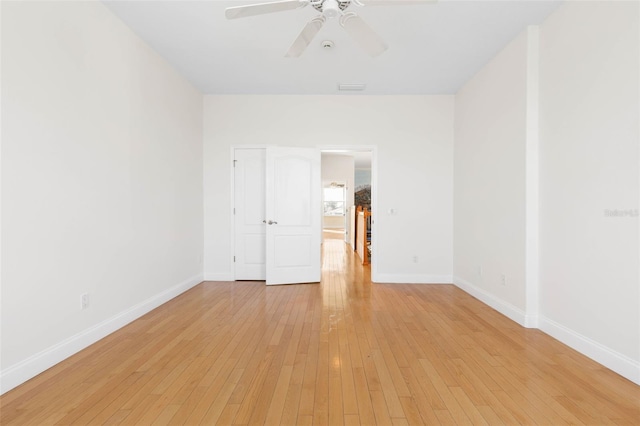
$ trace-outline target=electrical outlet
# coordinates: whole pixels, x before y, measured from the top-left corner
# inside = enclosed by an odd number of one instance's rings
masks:
[[[81,309],[84,310],[88,308],[89,304],[89,294],[87,293],[81,295]]]
[[[506,276],[507,275],[503,274],[501,276],[501,284],[502,286],[506,286]]]
[[[413,261],[413,263],[418,263],[418,256],[416,255],[414,255],[412,259]]]

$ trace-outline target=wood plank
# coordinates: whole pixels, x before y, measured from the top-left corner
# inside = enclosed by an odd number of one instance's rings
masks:
[[[160,412],[158,416],[152,424],[152,426],[162,426],[170,424],[171,421],[181,406],[173,404],[174,405],[168,405]]]
[[[292,373],[284,404],[282,416],[282,424],[296,424],[298,415],[298,410],[300,402],[304,377],[304,372],[306,364],[307,354],[299,354],[293,366]]]
[[[293,370],[293,366],[283,366],[280,373],[268,410],[266,418],[266,424],[276,425],[281,423],[282,414]]]
[[[361,423],[358,415],[345,415],[344,418],[344,425],[347,426],[359,426]]]
[[[239,409],[239,404],[227,404],[224,408],[218,420],[218,424],[223,425],[231,425],[236,416]]]
[[[209,282],[201,284],[4,395],[0,396],[0,425],[90,424],[278,424],[315,425],[340,424],[366,425],[419,424],[640,424],[640,388],[537,330],[524,329],[452,285],[397,285],[371,284],[369,267],[363,267],[354,253],[340,240],[328,239],[323,242],[323,276],[322,283],[273,287],[257,282]]]
[[[219,393],[215,397],[208,410],[205,414],[200,423],[203,424],[214,424],[222,417],[232,392],[234,389],[243,373],[242,369],[236,369],[230,374]]]

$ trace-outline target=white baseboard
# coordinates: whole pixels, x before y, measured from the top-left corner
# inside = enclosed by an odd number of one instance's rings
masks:
[[[500,299],[469,282],[459,277],[453,277],[453,283],[458,287],[509,318],[524,327],[531,328],[535,328],[537,325],[537,316],[527,316],[525,312],[517,307],[505,301]]]
[[[392,274],[378,273],[375,277],[375,283],[412,284],[452,284],[452,275],[436,275],[414,274]]]
[[[454,277],[453,282],[458,287],[519,324],[528,328],[537,328],[554,338],[633,382],[640,385],[640,363],[576,332],[547,318],[536,315],[528,315],[520,309],[500,299],[467,281],[458,277]]]
[[[235,279],[234,275],[231,273],[206,273],[204,276],[204,281],[234,281]]]
[[[202,275],[198,275],[162,292],[108,319],[60,342],[55,345],[9,367],[0,371],[0,395],[5,393],[48,369],[60,362],[128,324],[161,305],[190,289],[203,281]]]
[[[640,386],[640,363],[574,331],[554,321],[544,317],[540,317],[540,323],[539,327],[542,331],[575,350],[590,358]]]

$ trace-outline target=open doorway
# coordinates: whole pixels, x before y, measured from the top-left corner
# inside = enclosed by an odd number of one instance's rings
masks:
[[[367,265],[373,260],[372,248],[373,235],[372,228],[372,181],[372,149],[333,149],[331,150],[322,150],[323,214],[323,241],[341,241],[350,250],[356,253],[362,264]]]
[[[323,182],[322,200],[323,210],[323,238],[338,239],[345,241],[348,234],[347,226],[348,228],[347,215],[349,203],[347,196],[348,187],[347,182],[341,181],[335,181],[327,182]]]

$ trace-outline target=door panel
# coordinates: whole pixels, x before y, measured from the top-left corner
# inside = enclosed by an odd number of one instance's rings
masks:
[[[274,247],[275,249],[274,260],[276,268],[299,267],[306,267],[311,266],[311,260],[310,255],[313,251],[311,238],[307,235],[279,235],[274,237]]]
[[[237,149],[234,154],[235,228],[235,280],[266,280],[265,250],[266,240],[264,218],[265,220],[265,160],[266,156],[265,149]]]
[[[265,264],[265,254],[266,238],[264,234],[251,234],[245,235],[244,242],[244,260],[246,265],[260,265],[264,270]],[[260,274],[260,278],[251,278],[254,279],[265,279],[264,274]]]
[[[312,206],[310,189],[312,184],[312,167],[311,162],[304,158],[290,157],[276,157],[273,164],[274,182],[274,217],[277,217],[279,224],[290,226],[310,226],[312,218],[311,213]]]
[[[321,211],[320,150],[309,148],[268,147],[266,155],[266,209],[267,223],[272,222],[266,226],[266,258],[267,284],[283,284],[313,282],[320,282]]]

